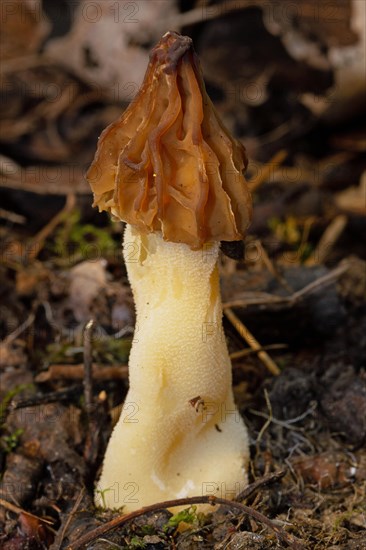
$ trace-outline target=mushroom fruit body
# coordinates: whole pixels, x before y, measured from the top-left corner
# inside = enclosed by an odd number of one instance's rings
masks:
[[[158,501],[202,494],[221,496],[238,494],[246,483],[246,472],[249,456],[247,431],[234,403],[232,391],[231,365],[223,331],[218,266],[220,240],[233,241],[242,239],[250,218],[250,198],[242,172],[246,163],[244,148],[230,137],[220,121],[205,91],[198,63],[189,38],[168,32],[152,52],[148,69],[139,95],[118,121],[107,128],[101,136],[96,156],[87,176],[94,192],[95,204],[127,222],[124,237],[124,257],[136,307],[136,329],[129,360],[130,386],[121,415],[109,441],[96,493],[96,501],[99,505],[131,511]]]
[[[108,445],[98,489],[112,488],[103,496],[109,508],[125,505],[128,511],[162,500],[202,494],[223,491],[237,494],[246,482],[245,466],[248,461],[248,445],[246,429],[234,403],[231,386],[231,365],[224,338],[217,263],[219,248],[218,242],[204,250],[191,250],[188,245],[165,242],[160,234],[143,235],[129,225],[125,232],[125,256],[129,279],[133,290],[137,315],[136,322],[137,330],[129,359],[130,387],[121,415]],[[132,249],[137,250],[136,262],[127,261]]]

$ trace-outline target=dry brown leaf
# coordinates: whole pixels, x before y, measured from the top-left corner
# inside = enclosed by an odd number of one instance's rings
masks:
[[[24,352],[22,348],[18,346],[14,343],[6,344],[8,343],[0,343],[0,367],[8,368],[9,367],[15,367],[26,363],[26,357]]]
[[[85,179],[82,168],[76,163],[65,165],[56,166],[38,165],[22,168],[14,162],[5,157],[0,157],[0,187],[30,191],[34,193],[45,194],[66,195],[72,192],[77,193],[90,194],[90,188]]]
[[[9,60],[21,56],[29,55],[37,51],[41,43],[48,34],[50,30],[50,24],[46,16],[42,10],[41,0],[13,0],[10,2],[4,2],[1,8],[1,22],[2,24],[0,44],[0,58],[3,60]]]
[[[86,321],[92,316],[91,311],[91,306],[94,299],[102,289],[106,287],[107,281],[106,263],[102,260],[96,261],[86,261],[79,264],[70,270],[69,304],[73,311],[75,318],[80,322]]]
[[[362,214],[366,214],[366,172],[364,172],[361,178],[360,182],[358,186],[352,186],[340,192],[335,195],[335,201],[337,205],[340,209],[345,210],[351,212]]]
[[[43,264],[38,263],[25,267],[21,270],[17,271],[16,276],[16,289],[19,296],[31,296],[35,292],[49,280],[50,276],[50,271],[44,268]]]
[[[356,468],[351,461],[346,461],[343,454],[332,452],[328,452],[314,456],[297,457],[291,461],[293,470],[302,478],[304,482],[312,485],[316,485],[320,489],[327,489],[337,487],[343,487],[351,484],[354,477],[354,472]]]
[[[98,89],[105,88],[109,93],[111,98],[116,101],[131,101],[137,92],[142,80],[148,60],[148,51],[141,46],[148,41],[156,41],[161,32],[161,27],[157,28],[156,22],[175,14],[177,10],[175,1],[157,0],[150,2],[138,0],[133,2],[122,0],[118,2],[107,0],[100,2],[92,2],[88,0],[83,0],[76,12],[74,24],[68,36],[51,40],[46,49],[47,55],[70,68],[77,74]]]

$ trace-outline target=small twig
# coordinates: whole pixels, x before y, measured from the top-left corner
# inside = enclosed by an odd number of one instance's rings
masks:
[[[274,375],[279,375],[281,371],[273,360],[269,356],[266,351],[263,351],[262,347],[248,329],[234,313],[231,308],[224,308],[224,313],[229,320],[237,331],[253,350],[257,352],[259,358],[270,372]]]
[[[341,214],[336,216],[327,227],[324,232],[311,256],[305,261],[306,265],[310,265],[321,264],[325,262],[334,246],[334,245],[339,238],[343,232],[348,222],[347,216]]]
[[[267,390],[265,389],[264,388],[264,393],[265,399],[269,413],[268,417],[266,421],[263,425],[259,433],[258,434],[256,441],[256,446],[257,444],[257,447],[260,442],[265,431],[267,430],[271,423],[273,418],[272,407],[268,394]]]
[[[349,263],[344,262],[344,263],[323,276],[314,281],[302,289],[296,292],[288,298],[287,302],[292,305],[304,296],[304,295],[309,294],[317,290],[321,287],[328,286],[336,279],[346,271],[348,270],[350,266]]]
[[[84,380],[84,364],[52,364],[47,370],[42,372],[36,376],[36,382],[45,382],[58,379],[80,380]],[[97,380],[128,379],[128,365],[114,365],[106,366],[96,363],[92,363],[92,373],[93,379]]]
[[[242,492],[241,491],[234,500],[239,501],[245,500],[251,496],[260,489],[278,481],[286,474],[287,470],[284,469],[279,471],[266,475],[247,486]]]
[[[90,416],[93,410],[93,388],[92,365],[92,335],[95,328],[95,324],[94,320],[90,320],[86,325],[84,330],[83,337],[84,361],[84,380],[83,378],[84,388],[85,406],[90,422]]]
[[[284,427],[288,429],[299,429],[297,428],[293,428],[292,425],[302,420],[311,414],[317,409],[317,405],[315,401],[305,412],[298,416],[285,421],[279,420],[272,416],[270,416],[263,412],[254,410],[252,409],[248,409],[249,412],[259,417],[261,417],[271,421],[274,424]]]
[[[24,55],[26,56],[21,56],[7,60],[3,60],[1,68],[3,73],[7,73],[16,72],[21,70],[25,70],[43,65],[47,66],[53,63],[52,59],[48,58],[43,55]]]
[[[31,513],[26,511],[19,507],[1,498],[0,499],[0,506],[18,515],[23,514],[36,519],[39,521],[48,525],[53,525],[54,523],[53,521],[37,516]]]
[[[67,547],[67,550],[78,550],[89,543],[108,532],[121,526],[127,522],[150,512],[155,512],[159,510],[179,506],[198,504],[209,504],[213,506],[219,504],[240,510],[259,522],[270,528],[276,535],[280,542],[284,543],[294,550],[305,550],[302,544],[296,539],[274,523],[268,518],[256,510],[241,503],[209,495],[190,497],[170,500],[150,505],[125,515],[119,516],[91,531]]]
[[[288,296],[283,297],[281,296],[271,294],[263,293],[263,297],[250,299],[250,295],[247,300],[232,300],[223,303],[223,308],[226,309],[234,307],[245,307],[249,305],[263,305],[274,304],[294,306],[294,305],[305,296],[323,287],[329,286],[331,283],[351,267],[348,262],[342,262],[342,264],[328,273],[320,277],[299,290]]]
[[[11,333],[5,337],[5,339],[0,343],[7,345],[17,339],[19,335],[32,325],[35,319],[35,314],[31,313],[25,321]]]
[[[272,275],[287,292],[293,293],[294,289],[290,286],[286,280],[281,274],[273,263],[268,254],[261,241],[259,240],[255,240],[254,243],[259,249],[260,257],[268,270]]]
[[[60,550],[67,530],[73,517],[78,509],[84,496],[85,492],[85,488],[83,487],[76,500],[74,503],[73,507],[60,531],[58,532],[55,540],[52,546],[54,550]]]
[[[272,344],[270,345],[262,346],[259,350],[253,349],[245,349],[234,352],[230,354],[230,358],[232,361],[243,357],[249,356],[249,355],[258,353],[258,351],[266,351],[271,350],[284,349],[288,348],[288,344]]]
[[[280,150],[264,165],[262,170],[258,176],[252,180],[248,182],[249,188],[252,193],[258,189],[272,174],[272,172],[278,168],[282,164],[286,158],[289,153],[285,150]]]
[[[65,206],[35,235],[30,244],[27,248],[26,260],[29,262],[35,259],[43,248],[45,240],[63,220],[66,214],[73,210],[76,201],[75,194],[71,193],[67,195]]]
[[[0,187],[17,190],[28,191],[40,195],[51,195],[64,196],[70,194],[70,192],[77,194],[86,195],[90,195],[90,188],[85,179],[82,170],[77,165],[61,165],[50,167],[47,171],[47,176],[43,175],[40,165],[34,165],[27,168],[19,168],[15,175],[7,173],[1,174]],[[39,178],[34,176],[34,171],[41,174]],[[1,163],[0,165],[0,174],[1,172]]]
[[[7,210],[0,208],[0,218],[2,218],[14,223],[23,224],[27,223],[26,222],[26,218],[23,216]]]
[[[223,303],[223,308],[242,307],[247,307],[253,305],[283,304],[282,303],[288,301],[288,297],[284,297],[264,292],[247,292],[240,292],[241,299],[229,300]]]
[[[290,136],[293,131],[299,127],[300,121],[300,117],[296,116],[291,119],[286,120],[272,129],[264,133],[257,136],[258,144],[262,146],[271,144],[275,143],[279,141],[286,136]],[[310,128],[310,120],[308,123],[304,125],[302,129],[305,134],[306,128]]]
[[[93,384],[92,361],[92,337],[96,325],[93,319],[86,324],[83,334],[84,362],[84,378],[83,383],[84,387],[85,407],[88,424],[88,430],[84,448],[84,457],[87,464],[94,468],[96,460],[98,455],[100,443],[99,433],[101,426],[100,417],[98,420],[99,402],[94,403],[93,396]]]
[[[32,407],[61,401],[69,401],[72,397],[80,395],[80,385],[73,385],[73,386],[60,390],[52,392],[47,394],[37,395],[28,399],[11,403],[10,410],[14,410],[28,407]]]

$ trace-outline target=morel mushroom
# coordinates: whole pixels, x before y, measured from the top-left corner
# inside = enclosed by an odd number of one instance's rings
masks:
[[[250,222],[251,208],[250,194],[242,174],[247,162],[244,148],[228,134],[206,93],[198,61],[190,38],[168,31],[151,53],[149,65],[139,94],[118,120],[102,133],[95,158],[87,175],[94,193],[95,205],[127,223],[124,235],[124,256],[136,306],[136,334],[129,358],[130,386],[123,411],[109,442],[95,500],[111,508],[124,507],[128,511],[159,501],[217,491],[239,492],[246,482],[248,455],[247,431],[234,403],[232,391],[231,365],[223,331],[218,269],[219,241],[241,241]]]

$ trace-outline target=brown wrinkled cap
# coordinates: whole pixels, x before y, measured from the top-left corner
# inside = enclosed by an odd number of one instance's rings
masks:
[[[244,146],[231,137],[219,118],[206,92],[198,60],[193,48],[191,39],[174,32],[167,32],[151,52],[150,60],[142,86],[136,98],[117,121],[108,126],[100,137],[97,151],[87,177],[94,193],[94,205],[138,228],[142,232],[161,231],[164,239],[168,241],[185,243],[193,249],[200,249],[205,242],[242,240],[249,223],[251,215],[251,200],[247,185],[242,174],[247,164]]]

